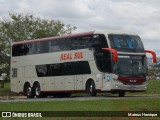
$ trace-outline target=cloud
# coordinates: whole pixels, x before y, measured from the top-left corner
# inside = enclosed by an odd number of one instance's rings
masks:
[[[32,12],[32,13],[45,18],[54,19],[59,19],[65,22],[64,23],[73,25],[77,27],[77,32],[92,30],[103,30],[112,29],[128,31],[137,33],[142,39],[144,44],[145,48],[149,49],[153,49],[157,51],[160,50],[159,46],[160,42],[159,38],[160,28],[160,1],[158,0],[102,0],[20,0],[22,1],[12,0],[9,1],[5,0],[0,0],[0,15],[2,16],[7,15],[9,11],[22,12]]]

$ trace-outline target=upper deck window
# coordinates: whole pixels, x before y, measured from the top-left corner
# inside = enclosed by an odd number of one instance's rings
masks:
[[[73,50],[84,49],[91,48],[102,49],[104,47],[108,47],[106,39],[104,35],[84,35],[86,36],[81,36],[65,38],[61,39],[54,40],[50,40],[37,42],[33,42],[21,44],[14,44],[12,47],[12,56],[21,56],[30,55],[39,54],[55,52],[66,51]]]
[[[126,52],[144,52],[144,48],[140,38],[138,36],[124,35],[109,35],[109,39],[110,41],[111,47],[119,51]]]

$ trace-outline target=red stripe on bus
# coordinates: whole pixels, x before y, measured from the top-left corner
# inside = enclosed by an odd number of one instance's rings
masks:
[[[18,42],[14,42],[13,45],[23,44],[28,43],[37,42],[50,40],[54,40],[66,38],[75,37],[82,36],[91,35],[95,32],[93,31],[88,32],[78,33],[66,35],[53,37],[44,38],[32,40],[27,40]]]
[[[137,85],[140,85],[146,81],[146,80],[145,76],[144,78],[136,78],[124,77],[120,76],[119,75],[118,80],[125,84],[130,84],[135,85],[133,84]]]
[[[40,92],[47,93],[68,93],[81,92],[85,92],[87,90],[55,90],[51,91],[42,91]]]
[[[52,90],[50,91],[42,91],[40,92],[47,93],[68,93],[66,92],[71,93],[77,93],[78,91],[78,93],[82,92],[86,92],[86,90]],[[101,92],[101,90],[100,89],[96,89],[96,91]]]

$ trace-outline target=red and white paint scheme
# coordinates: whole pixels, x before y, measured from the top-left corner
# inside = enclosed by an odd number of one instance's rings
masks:
[[[71,93],[78,92],[89,92],[93,96],[95,96],[97,92],[103,92],[118,93],[120,97],[123,97],[127,91],[130,92],[134,92],[145,91],[147,88],[146,74],[147,74],[146,52],[152,54],[153,58],[153,62],[156,62],[156,55],[154,51],[149,50],[145,50],[142,42],[139,36],[135,34],[119,31],[90,31],[92,32],[87,32],[54,37],[45,38],[32,40],[28,40],[12,43],[11,66],[11,91],[18,93],[22,93],[29,98],[34,97],[43,97],[49,95],[57,97],[66,97],[71,95]]]

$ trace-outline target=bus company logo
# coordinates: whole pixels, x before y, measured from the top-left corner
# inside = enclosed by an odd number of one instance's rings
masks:
[[[11,112],[2,112],[2,117],[11,117]]]
[[[61,54],[60,56],[60,60],[65,60],[78,59],[83,59],[83,52],[75,52],[74,54],[70,53]]]
[[[130,82],[135,83],[138,81],[136,80],[129,80]]]

